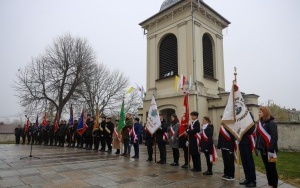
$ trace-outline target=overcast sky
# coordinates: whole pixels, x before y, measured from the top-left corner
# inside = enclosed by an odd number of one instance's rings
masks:
[[[16,93],[12,87],[16,78],[16,74],[19,68],[23,68],[29,63],[31,59],[43,53],[46,46],[52,43],[53,39],[67,33],[87,39],[97,55],[98,61],[108,65],[112,69],[120,69],[129,77],[133,87],[136,83],[145,87],[146,81],[146,37],[138,24],[158,12],[164,0],[40,0],[0,0],[0,61],[1,65],[0,84],[1,91],[0,104],[0,122],[9,117],[14,118],[23,117],[22,109],[19,105]],[[223,31],[226,92],[230,90],[235,65],[238,71],[238,84],[242,92],[259,94],[259,104],[265,103],[269,100],[283,107],[300,109],[299,95],[300,91],[299,77],[300,67],[300,1],[296,0],[267,0],[263,1],[259,0],[205,0],[206,3],[232,23]]]

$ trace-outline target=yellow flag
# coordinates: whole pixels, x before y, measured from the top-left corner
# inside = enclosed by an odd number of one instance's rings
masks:
[[[136,89],[134,87],[130,87],[127,92],[128,93],[130,93],[134,91]]]
[[[178,84],[179,78],[176,74],[175,76],[175,80],[174,87],[175,91],[178,91]]]

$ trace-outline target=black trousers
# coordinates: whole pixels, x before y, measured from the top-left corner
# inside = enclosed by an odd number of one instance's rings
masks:
[[[210,153],[208,152],[203,153],[205,154],[206,161],[207,165],[207,170],[208,172],[212,172],[212,165],[213,165],[211,161],[210,160]]]
[[[173,153],[174,163],[177,163],[178,165],[179,161],[179,157],[180,153],[179,155],[179,149],[177,148],[172,148]]]
[[[269,162],[268,159],[267,153],[263,151],[261,151],[261,155],[266,171],[266,173],[269,187],[270,186],[274,186],[272,187],[277,188],[278,182],[278,176],[276,166],[276,162]]]
[[[130,150],[129,145],[129,139],[123,139],[124,147],[124,154],[130,154],[129,148]]]
[[[134,156],[139,157],[139,142],[135,143],[133,143],[134,149],[134,153],[135,151]]]
[[[195,155],[190,155],[192,156],[193,166],[195,170],[200,170],[201,172],[201,165],[200,154],[193,154]]]
[[[84,147],[89,148],[91,149],[93,144],[93,139],[92,134],[86,134],[85,141],[86,139],[86,146]]]
[[[152,160],[153,158],[153,145],[147,145],[148,159]]]
[[[111,152],[112,148],[112,137],[106,136],[105,140],[107,144],[108,148],[108,150],[110,150]]]
[[[16,144],[20,144],[20,137],[22,136],[15,136],[16,138]]]
[[[160,154],[160,161],[165,162],[166,162],[166,144],[163,142],[157,143],[158,145],[158,146]]]
[[[234,153],[229,151],[228,149],[223,149],[222,147],[222,155],[224,167],[224,175],[227,176],[234,178],[235,174],[234,157]]]
[[[254,162],[252,153],[250,144],[239,144],[240,153],[242,162],[243,170],[244,168],[245,179],[251,182],[256,182],[256,175]]]
[[[105,150],[106,146],[106,140],[104,136],[102,136],[104,135],[100,136],[101,148],[101,150]]]
[[[28,134],[27,136],[27,140],[28,140],[27,144],[30,144],[31,140],[31,135]]]
[[[99,136],[95,136],[94,139],[94,149],[97,150],[98,150],[100,141],[100,137]]]
[[[188,156],[189,158],[188,153],[188,147],[184,146],[183,149],[184,153],[184,157],[185,165],[188,165]]]

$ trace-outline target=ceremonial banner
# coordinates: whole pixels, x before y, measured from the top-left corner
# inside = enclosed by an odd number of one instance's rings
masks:
[[[25,131],[27,131],[29,127],[30,122],[28,117],[26,116],[25,129]]]
[[[98,104],[96,104],[96,114],[95,121],[93,127],[93,131],[100,129],[99,128],[99,111]]]
[[[83,134],[88,127],[86,123],[86,116],[85,109],[83,108],[79,121],[77,129],[77,132],[81,135]]]
[[[152,100],[150,105],[148,114],[146,126],[148,131],[152,134],[154,134],[156,131],[161,125],[161,123],[159,115],[157,108],[157,107],[154,96],[152,96]]]
[[[54,132],[58,132],[57,131],[59,128],[59,113],[57,112],[54,125]]]
[[[43,126],[46,126],[47,124],[46,116],[46,112],[45,111],[42,123]]]
[[[186,136],[188,135],[184,134],[186,129],[188,125],[189,119],[189,113],[188,98],[188,93],[186,93],[184,97],[183,106],[182,114],[181,119],[179,130],[179,136]]]
[[[119,132],[125,125],[125,116],[124,101],[124,97],[122,103],[120,114],[120,116],[119,123],[117,129]]]
[[[239,90],[239,87],[234,83],[231,90],[224,112],[221,122],[222,125],[233,134],[238,141],[240,141],[244,133],[251,128],[254,124],[253,120],[246,106],[243,98],[242,95]]]

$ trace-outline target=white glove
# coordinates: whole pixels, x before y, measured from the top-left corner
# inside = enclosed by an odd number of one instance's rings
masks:
[[[186,142],[186,146],[188,147],[189,146],[189,142],[187,140]]]

